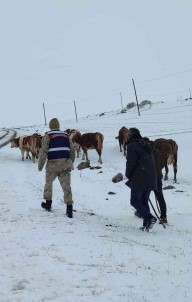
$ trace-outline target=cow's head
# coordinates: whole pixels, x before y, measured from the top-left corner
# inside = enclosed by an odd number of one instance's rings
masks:
[[[11,148],[15,148],[14,147],[16,148],[19,147],[19,138],[13,138],[10,140],[11,146]]]
[[[77,131],[72,138],[72,141],[77,143],[80,144],[81,140],[81,133],[78,131]]]

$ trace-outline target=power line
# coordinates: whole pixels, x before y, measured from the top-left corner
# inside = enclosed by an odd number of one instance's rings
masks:
[[[155,96],[159,97],[173,95],[185,92],[188,90],[186,89],[184,90],[183,90],[171,93],[161,94],[137,94],[140,96]]]
[[[114,95],[119,94],[119,91],[121,91],[126,88],[132,86],[132,84],[131,83],[124,86],[119,87],[107,92],[103,92],[103,93],[92,96],[78,98],[78,102],[87,102],[91,99],[96,99],[100,97],[107,98]],[[170,74],[159,77],[154,78],[147,80],[139,81],[137,82],[136,80],[136,84],[141,84],[166,78],[189,72],[192,71],[192,68],[189,69],[175,73]],[[45,103],[46,106],[59,105],[69,104],[73,102],[74,101],[68,101],[70,102],[60,103]],[[180,93],[185,91],[184,89],[183,91],[166,94],[154,95],[144,94],[150,96],[163,96],[175,94]],[[132,96],[134,94],[127,94]],[[138,95],[143,96],[145,95],[140,94]]]
[[[189,69],[184,71],[183,71],[175,73],[174,73],[167,75],[151,79],[137,82],[137,84],[144,83],[152,81],[159,80],[165,78],[174,76],[184,73],[192,71],[192,68]]]
[[[100,94],[92,96],[82,98],[78,98],[78,100],[83,100],[96,98],[101,97],[105,95],[108,95],[113,92],[117,91],[119,94],[119,90],[120,92],[121,90],[126,88],[132,86],[131,82],[130,84],[128,84],[124,86],[119,87],[107,92],[104,92]],[[140,84],[149,82],[162,79],[165,78],[166,78],[178,75],[184,73],[192,71],[192,68],[189,69],[175,73],[170,74],[155,78],[154,78],[147,80],[140,81],[136,82],[136,84]]]
[[[53,106],[58,105],[63,105],[72,103],[72,101],[67,101],[69,102],[59,103],[45,103],[46,106],[52,106],[55,105]]]
[[[78,98],[78,100],[83,100],[97,98],[105,96],[107,97],[112,96],[120,93],[118,92],[123,89],[128,87],[129,86],[133,86],[130,84],[119,88],[117,88],[115,89],[107,92],[103,92],[103,93],[97,95],[91,96],[86,97]]]

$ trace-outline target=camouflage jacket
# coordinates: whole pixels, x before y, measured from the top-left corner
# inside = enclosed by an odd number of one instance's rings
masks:
[[[44,166],[47,159],[47,156],[49,148],[50,139],[48,135],[46,134],[45,134],[42,140],[42,145],[39,153],[38,168],[39,169],[43,169]],[[61,162],[65,163],[63,164],[67,163],[67,171],[69,167],[71,169],[72,169],[73,164],[75,159],[75,150],[73,146],[73,144],[69,138],[70,146],[70,157],[69,159],[63,158],[64,159],[59,159],[49,160],[49,162],[53,162],[54,161],[55,163],[59,162],[63,163]],[[70,167],[68,166],[72,166]]]

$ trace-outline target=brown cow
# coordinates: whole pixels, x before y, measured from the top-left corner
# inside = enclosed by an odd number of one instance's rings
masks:
[[[124,156],[126,156],[126,151],[128,139],[128,130],[124,125],[119,131],[119,135],[116,137],[114,138],[118,139],[119,142],[120,152],[122,152],[122,146],[124,151]]]
[[[167,180],[168,178],[168,171],[169,173],[168,165],[173,165],[174,177],[174,181],[176,184],[177,180],[176,176],[177,174],[177,161],[178,147],[177,143],[173,140],[171,139],[167,139],[159,138],[154,141],[154,145],[161,153],[164,161],[165,173],[164,180]]]
[[[23,148],[26,149],[31,152],[32,156],[32,161],[35,162],[35,158],[38,158],[40,149],[41,147],[41,141],[42,137],[39,134],[35,133],[34,134],[27,136],[26,135],[23,139]]]
[[[88,160],[88,155],[87,151],[90,149],[96,149],[97,152],[99,156],[99,158],[98,162],[102,163],[101,154],[102,154],[103,144],[104,137],[102,133],[97,132],[95,133],[86,133],[81,135],[80,133],[76,133],[74,137],[74,141],[80,145],[83,150],[83,156],[82,158],[84,161],[85,157],[87,162]]]
[[[35,142],[36,157],[35,155],[36,159],[40,158],[39,157],[39,152],[41,148],[42,142],[42,140],[43,136],[37,133],[35,133],[33,134]]]
[[[75,151],[75,155],[78,159],[79,158],[80,150],[80,146],[79,144],[75,142],[74,138],[76,134],[77,133],[81,135],[81,134],[78,130],[74,129],[66,129],[65,132],[70,136],[68,137],[72,140],[71,141],[73,144]]]

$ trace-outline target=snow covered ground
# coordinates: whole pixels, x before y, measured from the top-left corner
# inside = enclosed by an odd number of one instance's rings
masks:
[[[192,174],[191,170],[192,130],[192,99],[184,102],[158,103],[143,108],[139,117],[136,108],[131,109],[124,113],[119,110],[106,113],[102,116],[94,115],[83,118],[77,123],[73,120],[67,121],[61,121],[61,129],[72,128],[79,129],[82,133],[99,131],[104,134],[103,165],[97,164],[98,157],[96,151],[92,150],[88,152],[92,166],[102,165],[102,169],[92,169],[76,170],[77,165],[81,162],[81,158],[75,160],[75,168],[72,172],[72,185],[74,204],[74,219],[66,218],[61,189],[57,180],[54,184],[53,213],[45,212],[40,205],[42,201],[45,171],[38,172],[36,163],[29,160],[21,161],[21,155],[18,149],[11,149],[9,144],[0,149],[0,235],[1,239],[0,276],[0,302],[33,302],[48,301],[61,302],[65,301],[86,302],[94,301],[105,302],[152,302],[171,302],[192,301],[191,281],[192,277],[192,197],[191,190]],[[173,189],[163,191],[167,203],[169,224],[166,229],[157,223],[150,234],[139,230],[142,220],[134,216],[134,210],[129,203],[130,191],[125,185],[126,178],[121,182],[114,184],[111,179],[119,172],[125,174],[125,157],[119,151],[118,142],[115,137],[122,126],[139,128],[142,135],[153,139],[161,137],[174,139],[179,145],[177,184],[173,184],[173,170],[171,165],[169,172],[169,180],[163,182],[163,186],[174,185]],[[39,126],[16,128],[17,136],[37,132],[44,134],[49,128],[40,124]],[[154,194],[151,193],[151,200],[156,208]],[[110,196],[109,192],[116,193]]]

